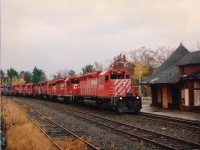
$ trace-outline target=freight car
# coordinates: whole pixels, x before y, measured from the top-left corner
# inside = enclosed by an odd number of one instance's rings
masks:
[[[17,85],[12,86],[9,90],[13,95],[16,95],[32,97],[53,100],[60,98],[62,98],[65,102],[79,105],[84,104],[84,102],[89,100],[93,102],[100,108],[109,109],[113,109],[119,112],[132,112],[136,113],[140,111],[141,107],[141,101],[140,97],[136,96],[134,91],[131,87],[131,83],[130,74],[128,71],[121,69],[114,69],[110,70],[99,71],[88,73],[83,75],[66,78],[57,79],[55,80],[36,83],[32,83]]]

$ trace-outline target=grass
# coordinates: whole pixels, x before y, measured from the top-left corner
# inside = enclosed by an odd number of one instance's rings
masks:
[[[2,112],[1,116],[4,121],[5,126],[6,130],[7,146],[7,150],[52,150],[56,149],[48,138],[32,123],[14,101],[10,100],[7,98],[2,98]],[[78,140],[57,140],[56,142],[61,147],[66,150],[79,150],[86,149],[85,145],[82,141]]]
[[[67,140],[69,139],[65,140],[58,140],[55,142],[65,150],[83,150],[87,149],[84,142],[81,141],[77,139]]]

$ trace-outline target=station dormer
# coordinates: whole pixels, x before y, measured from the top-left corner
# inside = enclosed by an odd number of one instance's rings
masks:
[[[180,59],[177,64],[179,67],[179,77],[186,77],[200,70],[200,51],[194,51],[196,52],[192,52]]]

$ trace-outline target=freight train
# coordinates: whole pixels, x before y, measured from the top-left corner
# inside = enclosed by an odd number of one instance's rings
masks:
[[[80,105],[89,100],[95,103],[99,108],[112,109],[116,110],[118,112],[131,112],[136,113],[140,111],[141,107],[141,99],[138,95],[137,97],[135,91],[131,87],[131,83],[130,74],[127,70],[121,69],[114,69],[110,70],[99,71],[88,73],[84,75],[70,77],[66,78],[62,78],[54,80],[35,83],[19,84],[11,86],[10,84],[5,87],[1,87],[2,94],[9,95],[32,97],[51,100],[55,100],[58,98],[62,98],[66,103],[70,103]]]

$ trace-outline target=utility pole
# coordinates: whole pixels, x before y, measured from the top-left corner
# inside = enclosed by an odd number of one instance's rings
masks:
[[[138,76],[139,80],[138,78],[139,82],[138,89],[139,97],[140,95],[142,99],[141,86],[140,87],[141,78],[141,64],[139,62],[138,69]]]

